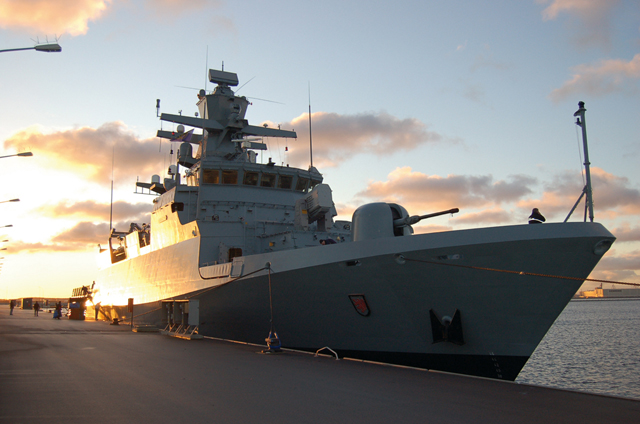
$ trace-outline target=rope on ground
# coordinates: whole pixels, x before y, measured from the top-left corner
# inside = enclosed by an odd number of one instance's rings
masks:
[[[607,280],[585,278],[571,277],[536,273],[521,271],[516,271],[483,267],[448,263],[424,260],[412,259],[404,257],[404,261],[416,262],[447,266],[471,269],[478,270],[498,272],[505,273],[523,275],[551,278],[580,281],[586,281],[625,285],[636,286],[640,286],[638,283],[631,283]]]

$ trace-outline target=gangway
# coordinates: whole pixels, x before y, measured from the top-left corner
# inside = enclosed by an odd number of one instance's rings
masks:
[[[199,299],[189,299],[187,300],[162,300],[162,321],[167,324],[161,334],[188,340],[204,339],[202,335],[198,334],[199,316]]]

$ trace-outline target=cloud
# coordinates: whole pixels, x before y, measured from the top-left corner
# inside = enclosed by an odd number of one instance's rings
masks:
[[[638,284],[640,283],[640,275],[633,271],[624,269],[618,270],[613,269],[609,270],[600,270],[600,265],[609,257],[605,257],[600,262],[597,269],[588,277],[594,279],[608,281],[613,283],[605,283],[605,288],[611,288],[611,284],[615,284],[615,282],[631,283]],[[581,290],[592,290],[596,287],[600,286],[602,282],[593,282],[587,281],[582,285]],[[615,288],[638,288],[633,286],[632,286],[626,285],[615,285]]]
[[[620,177],[605,171],[597,167],[591,167],[591,174],[594,203],[600,213],[608,214],[612,218],[619,216],[634,216],[640,214],[640,190],[631,186],[630,181],[625,177]],[[545,185],[545,192],[542,199],[538,204],[544,204],[546,209],[556,212],[563,210],[568,212],[566,205],[573,205],[580,195],[585,185],[576,173],[566,172],[554,177],[551,183]],[[531,204],[526,206],[537,207]]]
[[[31,33],[60,35],[65,33],[75,36],[87,34],[89,27],[89,22],[95,22],[102,18],[112,9],[115,4],[126,5],[131,2],[119,0],[66,0],[62,1],[40,0],[0,0],[0,28],[15,30],[23,30]],[[220,8],[225,2],[221,0],[145,0],[142,4],[144,15],[166,20],[171,19],[194,12],[200,12],[213,8]],[[235,30],[234,22],[224,16],[213,16],[209,19],[216,27],[223,28],[228,31]]]
[[[50,243],[28,243],[20,241],[11,243],[11,254],[25,251],[32,252],[42,251],[54,252],[84,251],[89,247],[96,246],[99,242],[106,246],[110,232],[109,220],[110,216],[110,204],[96,202],[91,200],[76,202],[64,200],[57,203],[43,205],[33,211],[37,215],[56,220],[72,219],[76,220],[83,219],[72,227],[63,230],[51,238]],[[147,204],[131,204],[126,202],[118,201],[113,203],[113,227],[122,231],[128,230],[132,221],[141,224],[150,221],[151,206]]]
[[[462,89],[462,95],[467,99],[481,104],[485,104],[485,91],[482,85],[472,83],[466,80],[461,79]]]
[[[86,250],[87,245],[83,243],[80,245],[73,243],[54,244],[34,243],[29,243],[21,241],[16,241],[11,243],[11,251],[7,251],[7,255],[22,253],[51,252],[67,252],[82,251]]]
[[[625,177],[620,177],[607,172],[597,167],[592,167],[591,172],[595,213],[593,214],[612,219],[622,216],[637,216],[640,212],[640,190],[631,186],[630,181]],[[524,210],[530,210],[536,206],[548,218],[558,216],[564,218],[569,212],[582,193],[585,184],[579,173],[573,172],[564,172],[554,176],[551,182],[544,184],[544,191],[538,199],[532,198],[520,200],[516,206]],[[573,219],[582,218],[584,213],[584,205],[585,199],[583,198],[573,215]]]
[[[22,29],[32,32],[61,35],[67,33],[73,36],[86,34],[88,30],[88,22],[98,20],[110,6],[112,0],[68,0],[62,1],[40,0],[0,0],[0,27],[10,29]]]
[[[106,244],[109,237],[110,231],[108,223],[101,223],[97,224],[90,222],[80,222],[72,228],[64,231],[52,238],[52,242],[56,244],[63,244],[80,245],[84,247],[89,244],[101,243]]]
[[[108,222],[111,210],[111,205],[107,203],[99,203],[92,200],[78,202],[64,201],[64,200],[54,204],[45,204],[34,210],[35,213],[50,218],[83,218],[98,221]],[[113,217],[114,221],[122,221],[139,222],[148,221],[151,210],[151,204],[133,204],[121,201],[117,201],[113,203]]]
[[[639,92],[640,70],[640,54],[636,54],[629,62],[619,59],[602,60],[597,65],[579,65],[573,68],[574,75],[571,80],[567,81],[559,88],[552,91],[549,96],[553,102],[557,102],[567,98],[586,94],[599,97],[614,93],[623,93],[635,95]]]
[[[636,250],[628,253],[624,253],[613,256],[608,255],[601,259],[598,265],[598,271],[613,271],[617,272],[624,271],[632,271],[634,272],[640,270],[640,251]]]
[[[414,118],[400,119],[385,112],[373,113],[365,113],[354,115],[342,115],[335,113],[317,112],[312,114],[313,146],[314,156],[321,159],[315,161],[314,166],[323,167],[332,167],[357,154],[366,153],[382,156],[392,154],[397,151],[409,151],[427,143],[441,142],[444,138],[435,132],[428,131],[425,124]],[[289,157],[290,163],[295,166],[305,167],[308,163],[308,147],[299,142],[290,148]],[[308,115],[304,114],[281,126],[285,128],[295,128],[298,134],[308,134]]]
[[[503,180],[495,181],[491,175],[470,176],[460,175],[449,175],[445,177],[424,174],[413,170],[409,167],[398,168],[389,174],[386,181],[371,181],[366,188],[357,194],[354,203],[360,204],[371,201],[383,201],[401,204],[412,214],[422,214],[458,207],[462,211],[455,216],[455,225],[472,224],[501,224],[526,221],[533,208],[539,208],[548,220],[560,218],[564,219],[581,194],[584,187],[580,174],[573,172],[566,172],[554,176],[551,181],[543,185],[544,191],[536,197],[532,197],[538,182],[535,178],[522,175],[512,175]],[[597,167],[592,167],[591,173],[594,196],[595,210],[600,219],[613,219],[626,216],[634,217],[640,214],[640,190],[632,186],[628,179],[608,173]],[[622,229],[626,238],[639,237],[640,230]],[[573,215],[573,219],[583,218],[584,198]],[[504,208],[510,205],[514,209]]]
[[[45,166],[62,171],[72,170],[90,181],[102,184],[108,183],[111,177],[112,155],[115,151],[114,171],[120,180],[142,175],[146,178],[161,169],[158,165],[163,163],[163,154],[158,153],[158,138],[140,139],[121,122],[109,122],[97,128],[84,127],[44,134],[38,127],[31,127],[14,134],[4,142],[4,149],[20,151],[31,150],[50,159]],[[425,124],[414,118],[400,119],[383,112],[353,115],[341,115],[334,113],[317,112],[312,114],[313,124],[314,153],[320,158],[313,165],[320,167],[336,166],[347,158],[364,152],[382,156],[414,149],[427,143],[440,142],[445,138],[436,133],[428,131]],[[301,142],[289,146],[289,163],[293,166],[307,167],[308,163],[308,148]],[[296,128],[299,134],[308,133],[308,115],[304,114],[288,123],[282,125],[283,128]]]
[[[482,51],[477,54],[470,69],[472,73],[484,68],[491,68],[497,70],[505,70],[509,68],[509,65],[500,62],[496,60],[490,46],[485,44]]]
[[[429,211],[447,210],[454,207],[465,208],[491,208],[501,203],[516,201],[523,197],[532,193],[531,186],[535,185],[537,180],[531,177],[520,175],[510,176],[508,180],[494,181],[491,175],[477,176],[447,175],[447,177],[433,176],[414,171],[409,167],[403,167],[395,170],[388,175],[387,181],[378,181],[369,183],[367,187],[356,195],[376,201],[387,201],[402,204],[413,214]]]
[[[414,234],[419,234],[432,233],[452,231],[453,227],[449,226],[441,225],[434,224],[422,225],[425,221],[421,221],[421,222],[417,224],[412,226],[414,230]]]
[[[471,212],[464,213],[455,219],[456,224],[464,225],[465,224],[486,224],[497,225],[515,221],[514,220],[513,214],[498,207],[487,209],[475,213]],[[520,220],[519,224],[525,222],[524,220]]]
[[[461,51],[466,49],[468,43],[468,39],[467,41],[466,39],[464,43],[459,45],[456,47],[456,51]]]
[[[181,0],[145,0],[144,4],[144,8],[159,17],[174,17],[196,11],[201,11],[210,7],[218,8],[225,3],[221,0],[191,0],[187,1]]]
[[[351,204],[349,204],[337,202],[335,205],[336,210],[338,213],[338,217],[333,219],[344,220],[351,220],[353,213],[354,213],[358,206],[355,206]]]
[[[54,252],[73,252],[86,251],[91,248],[95,248],[97,253],[97,246],[100,242],[105,246],[107,246],[110,231],[108,224],[95,224],[88,222],[81,222],[69,230],[64,231],[52,239],[50,243],[30,243],[22,241],[14,241],[11,245],[11,250],[6,252],[9,256],[21,253]]]
[[[617,7],[620,2],[619,0],[536,0],[541,4],[552,3],[542,11],[542,16],[545,21],[557,19],[561,14],[566,13],[569,17],[568,25],[575,34],[575,40],[577,44],[581,46],[596,45],[607,47],[610,45],[610,21],[613,10]]]
[[[108,246],[108,241],[110,233],[109,222],[98,222],[80,221],[72,227],[64,230],[52,237],[49,243],[29,243],[21,241],[12,241],[10,251],[6,251],[8,255],[24,252],[61,252],[84,251],[88,249],[97,248],[98,243],[104,247]],[[124,221],[116,222],[113,227],[122,230],[128,230],[131,222],[126,220]]]
[[[631,227],[628,223],[624,223],[619,227],[617,227],[610,230],[617,238],[616,243],[627,242],[636,242],[640,241],[640,227]]]
[[[607,13],[619,3],[619,0],[537,0],[539,4],[553,3],[546,8],[542,12],[544,20],[551,20],[555,19],[563,12],[574,15],[586,20],[595,20],[604,18],[603,14]]]
[[[227,36],[232,36],[236,42],[239,32],[234,20],[227,17],[222,14],[216,14],[216,9],[220,11],[225,4],[224,0],[144,0],[143,6],[145,17],[150,17],[159,21],[164,25],[175,25],[178,19],[186,15],[206,14],[208,23],[206,31],[210,36],[219,36],[222,32]]]
[[[120,122],[109,122],[96,129],[85,127],[45,134],[34,126],[14,134],[4,142],[4,148],[18,151],[33,150],[38,157],[44,157],[48,160],[45,165],[53,169],[64,171],[70,170],[90,181],[104,185],[110,182],[112,171],[112,161],[114,166],[113,170],[119,180],[130,180],[140,174],[147,178],[158,171],[163,157],[158,151],[159,142],[157,138],[139,139]]]
[[[620,177],[606,172],[599,168],[592,168],[591,172],[594,195],[594,201],[598,209],[608,211],[618,216],[626,215],[637,216],[640,212],[640,191],[636,188],[630,187],[630,181],[625,177]]]

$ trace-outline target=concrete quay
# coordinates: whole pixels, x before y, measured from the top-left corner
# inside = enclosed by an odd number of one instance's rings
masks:
[[[66,422],[173,423],[463,423],[637,423],[640,419],[640,401],[545,388],[499,381],[323,357],[289,351],[278,354],[260,354],[261,347],[210,339],[188,341],[146,332],[132,332],[129,326],[90,321],[54,320],[51,313],[42,312],[35,318],[30,310],[15,310],[11,317],[7,306],[0,308],[0,423]]]

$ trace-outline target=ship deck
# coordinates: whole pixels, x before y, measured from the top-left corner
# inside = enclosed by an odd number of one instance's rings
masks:
[[[261,347],[210,339],[189,341],[163,336],[158,333],[134,332],[126,325],[114,326],[104,322],[57,320],[43,310],[36,319],[31,310],[15,310],[11,317],[8,306],[2,304],[0,311],[0,423],[52,420],[64,422],[89,419],[95,422],[149,422],[157,423],[196,422],[234,423],[241,422],[284,423],[354,422],[451,423],[573,422],[590,423],[602,422],[635,423],[640,415],[640,401],[525,385],[521,384],[347,360],[341,360],[289,351],[277,354],[260,354]]]

